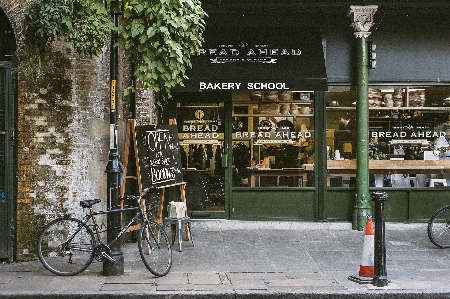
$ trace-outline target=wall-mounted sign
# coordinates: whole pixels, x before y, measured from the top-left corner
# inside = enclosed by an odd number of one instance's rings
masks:
[[[317,28],[272,28],[248,27],[244,28],[238,27],[211,27],[207,25],[204,35],[205,43],[197,56],[191,56],[192,69],[188,69],[186,73],[189,79],[184,81],[184,86],[179,89],[195,91],[201,90],[206,91],[241,90],[327,90],[327,80],[321,35]]]

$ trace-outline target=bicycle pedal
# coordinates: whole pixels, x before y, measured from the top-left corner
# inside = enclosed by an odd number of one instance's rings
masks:
[[[111,262],[114,262],[117,261],[105,252],[101,252],[101,256],[105,258]]]

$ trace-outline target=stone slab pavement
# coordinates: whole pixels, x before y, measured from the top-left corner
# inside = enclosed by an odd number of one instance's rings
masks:
[[[352,230],[351,223],[339,222],[247,221],[223,220],[192,220],[192,229],[195,247],[188,241],[183,241],[183,251],[179,253],[177,245],[173,249],[173,265],[168,275],[158,278],[152,275],[145,267],[140,259],[137,243],[125,243],[122,247],[125,263],[125,274],[118,276],[103,276],[101,263],[94,261],[87,270],[77,276],[61,277],[50,273],[37,261],[6,263],[0,266],[0,298],[196,298],[450,298],[450,249],[439,249],[428,240],[425,223],[386,223],[387,274],[389,283],[386,287],[375,287],[371,283],[361,284],[350,280],[349,276],[357,276],[361,262],[364,239],[364,232]]]

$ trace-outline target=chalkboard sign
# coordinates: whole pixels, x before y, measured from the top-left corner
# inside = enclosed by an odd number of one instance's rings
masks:
[[[179,143],[177,126],[176,124],[174,125],[163,125],[159,127],[160,129],[169,131],[169,148],[171,152],[172,156],[172,165],[174,169],[175,173],[175,179],[176,183],[180,183],[184,182],[182,170],[181,155],[181,148]]]
[[[178,134],[176,125],[167,125],[155,130],[153,126],[137,126],[135,127],[141,178],[142,189],[155,188],[160,188],[173,185],[178,184],[183,182],[182,167],[181,163],[180,148],[178,140]]]

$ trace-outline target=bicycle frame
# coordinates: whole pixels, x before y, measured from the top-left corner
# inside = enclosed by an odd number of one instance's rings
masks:
[[[138,219],[142,216],[143,223],[147,222],[148,220],[147,216],[145,212],[142,207],[141,202],[142,198],[140,195],[138,198],[138,207],[123,208],[111,210],[103,211],[98,211],[96,212],[92,210],[92,207],[89,208],[89,213],[83,217],[82,223],[86,225],[91,226],[87,223],[92,219],[93,234],[95,234],[97,241],[99,245],[105,245],[105,243],[101,241],[100,234],[100,228],[96,222],[95,216],[100,215],[105,215],[111,213],[117,213],[126,211],[139,210],[139,211],[120,231],[113,240],[106,244],[110,248],[136,221]],[[78,229],[74,234],[78,233]]]

